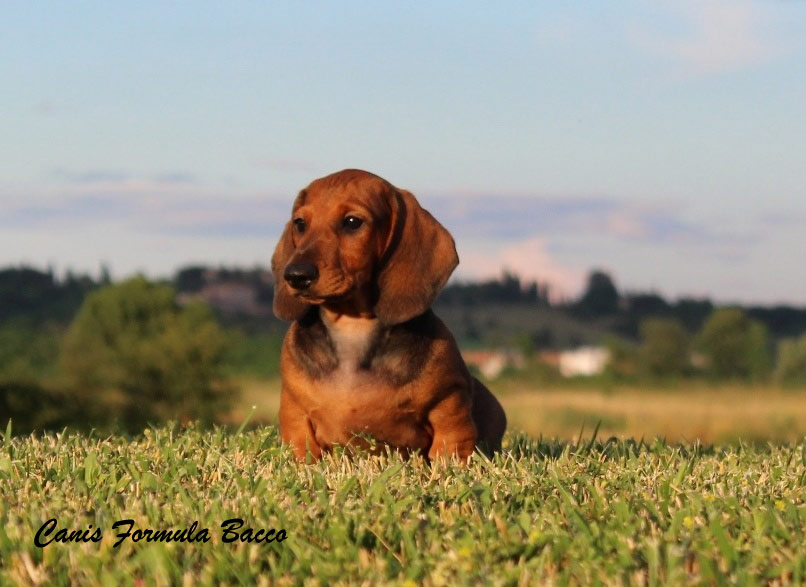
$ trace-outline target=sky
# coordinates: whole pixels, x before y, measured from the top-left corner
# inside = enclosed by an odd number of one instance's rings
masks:
[[[454,235],[461,261],[456,278],[475,279],[499,276],[504,268],[552,284],[556,295],[577,296],[591,268],[606,269],[623,291],[655,291],[667,296],[708,296],[724,302],[806,304],[806,119],[806,2],[795,0],[626,0],[622,2],[489,2],[380,3],[376,2],[4,2],[0,33],[0,263],[96,273],[104,263],[117,279],[138,272],[162,277],[187,264],[266,266],[296,193],[313,179],[344,168],[365,168],[412,192]]]

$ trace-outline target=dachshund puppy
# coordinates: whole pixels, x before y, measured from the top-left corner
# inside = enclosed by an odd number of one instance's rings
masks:
[[[282,439],[292,446],[296,457],[303,461],[309,452],[315,459],[335,445],[372,447],[390,446],[406,455],[416,451],[431,458],[456,454],[464,460],[478,447],[489,453],[499,449],[507,421],[502,407],[488,389],[469,374],[452,335],[429,308],[459,261],[451,235],[409,193],[366,171],[346,170],[313,181],[295,200],[292,213],[271,259],[275,283],[274,312],[279,318],[293,321],[283,343],[281,358],[282,391],[279,417]]]

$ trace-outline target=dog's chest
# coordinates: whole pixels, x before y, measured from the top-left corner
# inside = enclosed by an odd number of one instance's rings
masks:
[[[293,363],[298,367],[308,383],[304,386],[316,389],[342,387],[352,388],[370,382],[379,387],[399,388],[414,382],[420,375],[430,355],[435,339],[433,314],[427,313],[407,323],[383,328],[377,320],[362,318],[342,318],[334,321],[327,316],[312,316],[309,321],[294,324],[287,342]]]
[[[333,327],[329,329],[329,335],[337,358],[339,375],[343,377],[350,377],[359,374],[362,370],[366,370],[368,359],[372,344],[376,338],[377,328],[371,325],[356,328],[352,327],[338,328]]]
[[[396,444],[405,444],[421,434],[412,399],[411,391],[405,386],[396,385],[372,360],[377,348],[380,331],[376,322],[345,322],[338,324],[328,324],[328,334],[337,362],[335,369],[315,383],[316,406],[311,415],[317,430],[317,435],[324,442],[346,442],[353,433],[366,433]]]
[[[378,333],[377,329],[339,329],[333,328],[328,332],[336,360],[336,367],[320,382],[321,392],[331,399],[341,399],[344,403],[359,404],[368,403],[389,402],[389,396],[396,391],[396,387],[377,368],[372,362]]]
[[[351,443],[357,435],[370,437],[393,446],[419,448],[426,446],[430,437],[425,430],[419,409],[416,405],[410,389],[390,386],[388,382],[375,376],[371,371],[349,371],[345,369],[334,372],[327,382],[318,382],[314,391],[316,399],[309,404],[309,416],[318,442],[322,446]]]

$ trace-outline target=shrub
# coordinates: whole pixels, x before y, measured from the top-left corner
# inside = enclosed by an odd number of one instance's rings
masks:
[[[639,353],[634,344],[612,335],[609,335],[604,338],[603,343],[609,354],[609,358],[605,371],[605,375],[612,380],[632,380],[636,379],[639,373]]]
[[[640,329],[641,346],[639,352],[640,367],[648,374],[657,377],[677,376],[682,375],[686,372],[689,362],[689,337],[683,325],[677,319],[650,318],[641,322]]]
[[[776,366],[774,374],[775,380],[779,383],[787,384],[806,383],[806,335],[801,337],[782,340],[778,345],[777,360]]]
[[[758,380],[768,375],[770,370],[770,355],[767,329],[761,322],[751,319],[741,308],[724,308],[715,311],[707,320],[699,336],[700,346],[707,360],[709,370],[713,376],[724,378],[738,378]]]
[[[50,390],[32,381],[19,381],[5,380],[0,382],[0,430],[4,430],[11,419],[14,434],[25,434],[35,431],[58,430],[75,422],[83,411],[81,405],[65,394]]]
[[[232,375],[270,378],[280,376],[280,355],[284,336],[271,333],[249,334],[239,329],[231,329],[229,337],[229,344],[224,359],[224,372]]]

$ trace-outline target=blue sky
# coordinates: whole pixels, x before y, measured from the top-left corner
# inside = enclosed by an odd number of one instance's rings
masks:
[[[701,0],[668,2],[509,3],[376,3],[6,2],[0,29],[0,262],[96,271],[103,261],[117,278],[138,271],[161,276],[188,262],[266,265],[295,193],[314,178],[348,166],[368,169],[411,191],[455,234],[462,262],[457,274],[465,278],[497,275],[504,266],[528,276],[553,281],[558,294],[576,295],[590,267],[607,268],[624,290],[654,289],[667,295],[709,295],[725,301],[806,303],[806,265],[800,259],[806,238],[806,1]]]

